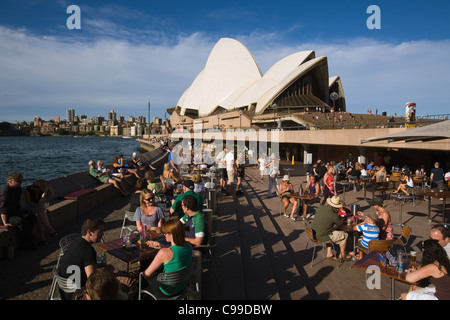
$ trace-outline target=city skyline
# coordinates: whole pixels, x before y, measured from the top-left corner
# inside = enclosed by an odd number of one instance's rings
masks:
[[[48,120],[58,115],[65,118],[65,110],[71,107],[90,118],[113,109],[126,117],[130,115],[148,117],[147,104],[151,102],[151,117],[163,118],[168,108],[173,108],[199,72],[204,68],[212,47],[222,37],[234,38],[246,46],[253,55],[263,74],[274,63],[287,55],[304,50],[314,50],[317,56],[327,56],[331,76],[341,76],[349,113],[366,113],[368,109],[400,115],[404,114],[406,102],[417,102],[417,116],[446,113],[444,93],[450,76],[450,62],[447,57],[450,46],[450,32],[445,22],[450,3],[437,0],[426,2],[416,1],[348,1],[343,4],[330,1],[311,2],[287,0],[282,3],[250,0],[244,1],[231,0],[224,3],[197,1],[183,1],[157,2],[139,1],[130,3],[122,0],[79,1],[72,3],[65,0],[5,0],[0,3],[0,122],[32,121],[35,115]],[[69,8],[75,3],[79,9],[79,16]],[[71,29],[70,22],[80,22],[79,29]]]

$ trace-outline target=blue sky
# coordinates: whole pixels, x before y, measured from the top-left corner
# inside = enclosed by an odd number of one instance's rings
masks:
[[[330,76],[341,76],[349,112],[364,113],[369,109],[385,111],[389,114],[404,114],[406,102],[417,102],[417,115],[450,113],[446,103],[450,72],[450,26],[448,20],[450,2],[445,0],[418,1],[366,0],[342,1],[263,1],[214,1],[167,1],[37,0],[0,0],[0,121],[31,121],[34,116],[41,116],[45,121],[59,115],[64,120],[66,108],[73,107],[78,115],[105,116],[112,109],[124,116],[147,116],[147,105],[151,102],[151,116],[164,117],[166,109],[176,106],[178,100],[205,65],[210,51],[221,37],[235,38],[250,50],[263,73],[279,60],[295,52],[314,49],[316,56],[327,56]],[[72,15],[65,12],[70,5],[80,6],[81,30],[69,30],[65,22]],[[381,29],[369,29],[366,22],[372,15],[366,12],[370,5],[377,5],[380,9]]]

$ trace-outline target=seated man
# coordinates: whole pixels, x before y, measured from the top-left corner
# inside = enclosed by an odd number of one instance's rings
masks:
[[[80,288],[84,287],[89,276],[92,273],[98,268],[96,252],[92,245],[101,241],[104,231],[104,226],[105,222],[101,219],[89,219],[84,222],[81,231],[81,237],[74,240],[68,247],[61,258],[57,273],[66,278],[72,277],[74,273],[78,272],[80,277],[77,284],[79,284]],[[72,300],[73,294],[67,294],[60,290],[60,295],[62,300]],[[79,269],[75,271],[74,266]]]
[[[191,180],[186,180],[182,182],[183,189],[183,193],[177,196],[173,201],[172,206],[170,209],[170,213],[171,215],[175,213],[177,213],[178,218],[182,218],[185,214],[182,207],[182,201],[185,196],[190,195],[194,196],[197,200],[198,210],[201,211],[203,210],[203,200],[201,195],[194,192],[194,190],[195,186],[193,181]]]
[[[0,189],[0,206],[1,224],[9,228],[16,227],[19,233],[20,242],[19,247],[22,249],[36,249],[35,242],[34,244],[33,230],[35,224],[36,218],[35,214],[21,210],[21,201],[22,189],[21,185],[23,180],[22,174],[18,173],[10,173],[6,179],[7,185]]]
[[[340,252],[339,259],[346,259],[351,257],[351,255],[346,256],[345,251],[348,235],[347,233],[341,230],[337,230],[335,229],[343,224],[343,219],[339,216],[338,212],[341,207],[343,207],[343,203],[338,196],[334,196],[327,199],[326,204],[318,207],[311,228],[315,233],[315,238],[321,242],[332,242],[338,244],[340,248]],[[327,246],[327,258],[331,259],[335,259],[332,253],[331,246]]]
[[[183,198],[182,202],[183,210],[185,214],[180,220],[185,226],[186,230],[186,242],[188,242],[194,246],[203,245],[207,243],[208,234],[207,225],[205,217],[201,211],[199,211],[197,201],[195,197],[191,195],[188,195]]]

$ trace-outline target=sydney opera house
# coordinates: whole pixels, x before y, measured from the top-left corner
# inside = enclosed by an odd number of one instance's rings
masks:
[[[195,119],[203,118],[204,128],[223,126],[215,119],[226,112],[233,119],[233,110],[236,114],[234,118],[240,117],[240,127],[248,127],[266,121],[274,116],[283,114],[294,115],[298,112],[304,112],[314,108],[329,112],[333,106],[336,111],[346,111],[345,98],[341,81],[338,76],[329,77],[327,57],[316,57],[315,51],[304,51],[292,54],[279,61],[263,75],[253,56],[246,47],[234,39],[222,38],[216,44],[210,54],[205,66],[179,100],[176,107],[170,111],[171,115],[171,123],[173,127],[180,126],[188,127]],[[333,101],[331,97],[333,92],[336,96]],[[234,128],[239,126],[234,122]],[[293,117],[289,120],[296,121]],[[227,124],[232,127],[232,122]]]
[[[352,153],[370,159],[375,159],[388,155],[397,163],[407,163],[412,166],[418,166],[436,161],[446,162],[450,148],[450,141],[447,129],[439,128],[436,134],[424,136],[422,130],[419,137],[406,137],[400,142],[397,136],[391,138],[391,134],[398,135],[413,134],[404,116],[395,117],[381,113],[354,114],[347,109],[343,86],[339,76],[329,76],[327,57],[317,57],[314,51],[304,51],[291,54],[276,63],[263,74],[253,56],[244,45],[234,39],[222,38],[216,44],[210,54],[204,67],[179,99],[176,107],[169,109],[171,133],[197,132],[199,128],[207,131],[217,128],[228,133],[241,128],[245,133],[270,131],[270,137],[249,138],[255,140],[279,141],[280,152],[290,149],[295,158],[306,163],[309,156],[313,159],[339,159],[344,154]],[[429,125],[428,120],[420,119],[413,126]],[[433,132],[431,127],[424,130],[428,132]]]

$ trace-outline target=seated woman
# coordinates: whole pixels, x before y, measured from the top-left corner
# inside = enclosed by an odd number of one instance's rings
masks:
[[[200,174],[196,174],[192,176],[192,180],[194,183],[194,192],[203,196],[204,187],[204,183],[201,178],[201,176]]]
[[[107,183],[111,184],[115,187],[121,192],[122,196],[128,196],[131,194],[126,191],[126,189],[124,186],[122,181],[117,178],[110,177],[108,172],[102,172],[98,171],[95,167],[95,163],[92,159],[88,162],[90,167],[89,174],[103,183]]]
[[[448,273],[450,270],[450,261],[448,256],[438,240],[430,239],[424,241],[424,249],[421,263],[421,267],[417,269],[411,268],[407,270],[406,279],[408,282],[418,283],[419,287],[411,286],[409,291],[401,294],[402,300],[450,300],[450,277]]]
[[[136,222],[137,230],[142,231],[144,226],[157,227],[162,227],[164,219],[164,213],[160,207],[156,206],[154,193],[147,189],[143,189],[140,194],[140,205],[135,211],[134,218],[133,218]]]
[[[165,236],[166,240],[171,243],[171,247],[160,249],[151,263],[148,268],[144,271],[144,275],[149,282],[156,280],[158,274],[162,272],[170,272],[177,271],[192,265],[192,248],[185,240],[185,227],[178,218],[174,218],[165,223],[162,228],[162,232]],[[188,285],[188,281],[173,286],[149,284],[150,291],[157,297],[166,297],[174,295],[180,292]],[[159,248],[159,243],[150,240],[147,244],[151,247]]]
[[[372,180],[375,180],[375,182],[385,182],[387,177],[387,173],[385,167],[383,166],[381,166],[375,173],[372,178]]]
[[[406,173],[408,174],[402,174],[401,179],[401,183],[400,183],[398,188],[392,193],[397,193],[400,191],[404,193],[409,196],[409,194],[407,190],[407,188],[414,188],[414,182],[412,177],[410,173]]]
[[[173,168],[172,170],[169,162],[166,162],[163,167],[163,171],[162,178],[168,178],[172,179],[176,182],[182,181],[181,180],[181,179],[178,175],[174,173]]]
[[[289,217],[293,220],[295,221],[296,220],[294,216],[295,213],[298,205],[297,199],[289,197],[288,195],[294,192],[294,188],[292,184],[289,180],[289,176],[288,175],[284,175],[282,182],[279,186],[279,191],[278,193],[284,205],[283,212],[284,210],[284,215],[285,217]],[[290,215],[290,217],[286,212],[286,210],[290,203],[291,205],[292,203],[292,211]]]
[[[303,216],[299,219],[303,221],[307,219],[307,215],[308,205],[319,199],[320,191],[320,186],[318,182],[318,177],[316,176],[310,176],[307,184],[305,188],[305,192],[309,193],[310,195],[314,195],[314,198],[310,200],[303,200]]]
[[[134,174],[137,178],[141,178],[140,177],[137,173],[137,170],[129,167],[130,166],[126,167],[123,160],[123,155],[121,155],[113,157],[113,162],[112,164],[114,168],[114,171],[120,173],[124,174],[124,175],[129,173]]]
[[[25,200],[27,204],[26,210],[35,214],[37,218],[36,221],[42,245],[48,244],[46,237],[46,232],[52,237],[58,236],[55,230],[51,225],[48,219],[47,212],[47,206],[46,202],[54,195],[54,190],[50,187],[47,186],[47,181],[43,179],[39,179],[34,181],[32,185],[25,187]]]

